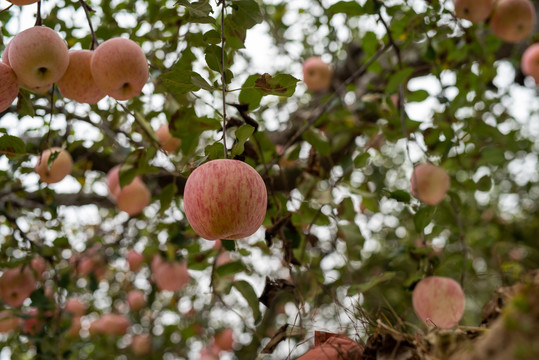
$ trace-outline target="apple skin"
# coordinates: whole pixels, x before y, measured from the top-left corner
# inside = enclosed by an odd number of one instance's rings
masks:
[[[512,43],[516,43],[524,39],[532,32],[535,19],[535,10],[533,5],[530,0],[498,0],[496,4],[490,20],[490,25],[493,32],[497,37],[506,42]]]
[[[28,5],[35,3],[36,3],[40,0],[7,0],[10,2],[15,5],[21,6]]]
[[[423,202],[430,205],[435,205],[442,201],[450,187],[450,179],[448,173],[444,168],[427,163],[420,164],[415,167],[410,181],[411,183],[411,190],[413,195]]]
[[[67,299],[64,310],[66,310],[64,311],[70,313],[75,317],[79,317],[83,316],[86,312],[86,306],[81,300],[77,298],[72,297],[68,299]]]
[[[151,193],[144,183],[139,177],[135,177],[133,181],[129,184],[123,187],[118,194],[116,201],[117,207],[121,210],[127,212],[130,216],[134,216],[142,212],[145,207],[148,206],[151,201]]]
[[[120,336],[126,334],[130,324],[129,320],[123,315],[117,314],[113,314],[109,313],[103,315],[92,323],[89,330],[91,335],[101,334],[110,335]]]
[[[150,353],[151,349],[151,336],[148,334],[140,334],[142,335],[137,335],[133,336],[131,346],[133,353],[138,356],[146,355]]]
[[[146,56],[139,45],[131,40],[123,38],[112,38],[99,45],[94,52],[91,62],[91,71],[97,86],[108,95],[118,100],[128,100],[138,95],[148,79],[149,73]]]
[[[523,54],[521,61],[521,67],[522,71],[525,75],[530,76],[534,79],[536,84],[539,84],[539,43],[535,43],[528,47]]]
[[[304,82],[309,90],[315,92],[327,90],[330,87],[332,78],[332,73],[329,65],[323,61],[320,57],[309,57],[303,64],[303,78]]]
[[[64,179],[67,175],[71,173],[73,165],[73,161],[71,155],[67,151],[58,147],[54,147],[44,151],[39,157],[34,170],[39,174],[41,181],[42,181],[48,184],[56,183]],[[48,161],[52,153],[59,153],[50,166],[48,169]]]
[[[144,261],[144,255],[132,249],[130,249],[126,257],[129,267],[130,270],[134,272],[138,272],[140,269]]]
[[[0,334],[4,333],[8,333],[13,330],[17,328],[21,325],[22,321],[20,317],[14,316],[10,310],[2,310],[4,311],[0,311]]]
[[[168,124],[162,124],[155,133],[162,147],[166,152],[171,153],[176,152],[178,148],[181,144],[181,139],[172,136],[170,132]]]
[[[9,108],[9,107],[17,97],[19,92],[19,87],[16,75],[13,71],[10,66],[0,61],[0,112],[1,112]]]
[[[363,347],[353,340],[343,335],[337,335],[331,337],[321,344],[310,350],[302,356],[297,359],[299,360],[358,360],[362,359]]]
[[[215,334],[214,339],[214,343],[217,348],[223,351],[230,351],[233,349],[234,341],[234,334],[233,330],[229,328],[226,328],[222,330]]]
[[[80,103],[96,104],[107,95],[95,84],[90,67],[91,60],[94,52],[90,50],[71,50],[69,53],[69,65],[63,76],[57,82],[58,88],[64,97],[74,100]]]
[[[414,289],[412,296],[412,301],[414,310],[419,319],[429,325],[447,329],[455,327],[462,317],[465,307],[465,296],[459,283],[449,277],[431,276],[420,281]]]
[[[184,192],[184,204],[185,214],[189,223],[197,234],[208,240],[226,239],[233,240],[248,237],[259,229],[265,217],[267,204],[267,191],[263,180],[256,170],[247,164],[238,160],[220,159],[210,161],[200,166],[194,170],[187,180]]]
[[[190,277],[186,261],[176,262],[165,262],[160,256],[156,255],[152,262],[152,270],[157,288],[161,291],[178,291],[184,288],[189,283]]]
[[[106,179],[109,192],[109,195],[114,199],[116,199],[121,189],[120,186],[119,177],[119,173],[120,167],[118,164],[108,171]]]
[[[132,290],[128,292],[126,299],[129,306],[132,311],[137,311],[145,307],[146,305],[146,296],[144,292],[140,290]]]
[[[492,11],[494,6],[494,0],[453,0],[455,11],[457,17],[468,20],[474,23],[479,23],[483,22],[488,18]]]
[[[24,302],[36,288],[37,285],[35,277],[30,266],[24,266],[20,265],[19,267],[4,270],[4,271],[0,278],[0,298],[7,304],[13,307],[21,306]]]
[[[69,58],[67,45],[54,30],[43,26],[35,26],[17,34],[10,43],[9,52],[9,63],[13,70],[17,76],[19,83],[29,87],[30,91],[35,88],[42,90],[50,86],[61,78],[67,69],[69,62]]]

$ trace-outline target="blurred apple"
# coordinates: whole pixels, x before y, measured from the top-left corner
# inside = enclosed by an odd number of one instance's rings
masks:
[[[0,278],[0,296],[5,303],[11,306],[16,307],[21,306],[24,302],[36,288],[37,284],[34,274],[30,266],[25,266],[21,265],[11,269],[5,269]]]
[[[4,311],[0,311],[0,334],[5,333],[7,333],[17,328],[21,325],[22,321],[19,317],[13,315],[13,313],[9,310],[2,310]]]
[[[69,53],[69,65],[63,76],[57,81],[58,88],[64,97],[74,100],[81,103],[95,104],[106,95],[96,84],[93,78],[90,66],[93,53],[91,50],[71,50]]]
[[[73,161],[70,154],[65,150],[58,147],[54,147],[44,151],[41,155],[38,156],[38,160],[35,169],[42,181],[48,184],[56,183],[64,179],[67,175],[71,173],[73,165]],[[49,158],[54,155],[54,159],[49,166]]]
[[[233,349],[234,341],[234,334],[233,330],[229,328],[226,328],[216,333],[214,337],[214,342],[216,347],[223,351],[230,351]]]
[[[435,205],[442,201],[450,187],[450,179],[447,171],[443,168],[427,163],[420,164],[415,167],[411,178],[411,186],[412,194],[424,203],[431,205]]]
[[[184,192],[184,204],[185,214],[189,223],[197,234],[208,240],[227,239],[233,240],[248,237],[259,229],[265,217],[267,204],[267,194],[264,181],[257,171],[247,164],[237,160],[221,159],[207,162],[194,170],[187,180]]]
[[[533,5],[530,0],[497,0],[493,13],[490,20],[490,25],[494,34],[502,40],[511,43],[516,43],[522,40],[532,32],[535,19],[535,10]]]
[[[7,0],[10,2],[15,5],[23,6],[25,5],[29,5],[37,2],[40,0]]]
[[[106,179],[109,192],[109,195],[114,199],[116,199],[121,189],[120,187],[119,176],[120,165],[117,165],[108,171]]]
[[[71,318],[71,324],[67,331],[66,332],[67,335],[73,337],[79,336],[81,328],[82,328],[81,322],[81,318],[76,316]]]
[[[98,319],[91,323],[89,331],[91,335],[95,335],[99,334],[120,336],[126,334],[130,324],[129,320],[125,316],[120,314],[115,314],[109,313],[103,315]]]
[[[134,216],[142,212],[145,207],[148,206],[151,201],[151,193],[144,183],[139,177],[135,177],[131,183],[120,189],[116,199],[117,208],[125,212],[132,216]]]
[[[130,39],[120,38],[112,38],[99,45],[94,52],[91,62],[91,71],[96,84],[103,91],[108,95],[118,100],[127,100],[139,94],[149,77],[149,71],[146,57],[139,45]]]
[[[65,312],[71,313],[73,316],[78,317],[83,316],[86,312],[86,306],[80,299],[73,297],[71,297],[66,300],[65,309],[64,307]]]
[[[136,272],[139,271],[144,261],[144,255],[138,252],[133,249],[130,249],[128,253],[126,259],[128,263],[130,271]]]
[[[310,350],[302,356],[297,359],[300,360],[360,360],[364,358],[362,356],[363,352],[363,347],[353,340],[343,335],[336,335],[329,338],[320,345]]]
[[[6,110],[13,102],[17,98],[19,91],[19,87],[16,76],[10,66],[0,61],[0,112]]]
[[[219,349],[213,346],[206,346],[201,350],[200,355],[200,359],[198,360],[218,360],[220,359],[219,354]]]
[[[332,77],[332,73],[329,65],[323,61],[320,57],[309,57],[303,64],[303,78],[304,82],[309,90],[314,92],[326,90],[330,88]]]
[[[479,23],[484,21],[488,18],[491,13],[494,6],[495,0],[454,0],[453,3],[454,3],[455,13],[457,17],[468,20],[474,23]]]
[[[133,353],[138,356],[141,356],[149,354],[151,350],[151,336],[148,334],[140,334],[142,335],[137,335],[133,336],[131,346]]]
[[[172,136],[170,132],[168,124],[162,124],[155,133],[162,147],[166,152],[171,153],[176,152],[181,143],[181,139]]]
[[[38,279],[42,280],[43,279],[43,275],[47,267],[47,265],[45,259],[39,256],[35,256],[31,261],[31,268],[36,272]]]
[[[535,80],[535,83],[539,85],[539,43],[535,43],[528,47],[525,51],[522,57],[521,62],[521,67],[522,71],[525,75],[530,76]]]
[[[128,292],[127,297],[127,302],[129,306],[132,311],[137,311],[145,307],[146,305],[146,296],[144,292],[140,290],[132,290]]]
[[[157,254],[152,261],[152,270],[157,288],[161,291],[165,290],[168,291],[178,291],[184,288],[189,282],[190,278],[186,263],[185,261],[177,262],[166,262]]]

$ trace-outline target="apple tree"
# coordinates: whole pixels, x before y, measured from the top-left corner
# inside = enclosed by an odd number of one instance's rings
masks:
[[[0,310],[0,359],[259,359],[370,358],[409,351],[418,359],[427,355],[427,332],[489,323],[481,309],[500,285],[513,285],[538,264],[539,202],[539,100],[538,4],[529,0],[438,1],[322,0],[114,0],[13,0],[0,2]],[[531,319],[531,302],[522,294],[516,308],[524,319]],[[538,358],[539,350],[531,345],[518,348],[521,358]]]

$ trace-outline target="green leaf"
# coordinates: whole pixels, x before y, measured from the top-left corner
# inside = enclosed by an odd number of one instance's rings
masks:
[[[404,203],[409,203],[411,199],[411,196],[409,192],[402,190],[397,190],[395,191],[394,191],[389,194],[389,198],[391,198]]]
[[[244,151],[244,145],[245,143],[253,133],[255,129],[252,125],[245,124],[238,128],[235,133],[236,137],[236,143],[232,149],[231,154],[232,157],[235,157],[237,155],[241,155]]]
[[[371,57],[375,54],[378,47],[378,39],[375,33],[369,31],[363,36],[361,44],[364,51],[367,57]]]
[[[327,156],[331,154],[331,145],[328,140],[326,136],[323,132],[316,128],[312,128],[304,132],[302,136],[304,140],[311,144],[321,155]]]
[[[21,139],[15,136],[8,135],[4,135],[0,137],[0,155],[5,155],[10,158],[26,154],[26,150],[25,143]]]
[[[289,97],[295,92],[296,85],[299,80],[290,75],[286,74],[279,74],[273,77],[266,73],[257,78],[253,85],[267,95],[275,95]]]
[[[204,152],[207,158],[207,160],[211,160],[220,159],[224,157],[224,148],[223,144],[219,141],[212,143],[205,148]]]
[[[256,74],[254,75],[250,75],[246,80],[242,86],[242,90],[240,91],[239,98],[239,102],[242,104],[249,104],[249,110],[253,110],[257,108],[260,104],[262,98],[264,94],[259,90],[254,87],[256,79],[260,76]]]
[[[358,2],[354,1],[341,1],[331,5],[328,9],[328,11],[332,13],[343,13],[349,16],[358,16],[364,14],[364,12],[363,8]]]
[[[191,72],[191,83],[196,86],[205,90],[206,90],[210,91],[215,89],[199,74],[195,72]]]
[[[179,0],[175,3],[184,6],[189,10],[190,15],[189,20],[191,22],[208,23],[212,23],[216,20],[208,15],[213,12],[212,7],[209,0],[204,0],[196,2],[190,2],[187,0]]]
[[[220,73],[222,68],[221,59],[221,47],[216,45],[211,45],[205,48],[205,59],[207,64],[209,68]],[[226,60],[225,58],[225,62],[226,64]]]
[[[219,266],[216,268],[215,272],[219,277],[223,278],[235,275],[236,274],[242,272],[244,272],[246,269],[245,265],[240,261],[232,261]]]
[[[257,1],[251,0],[237,0],[232,3],[233,11],[232,18],[233,22],[247,29],[252,27],[257,24],[261,23],[263,20],[263,15]]]
[[[120,168],[119,173],[120,187],[124,188],[123,187],[131,183],[136,176],[137,174],[137,168],[134,167],[130,164],[123,164]]]
[[[388,83],[385,89],[385,92],[389,94],[394,93],[396,92],[399,86],[405,84],[405,83],[413,72],[415,70],[412,68],[405,68],[403,69],[398,71],[389,77]]]
[[[492,185],[492,180],[490,176],[486,175],[484,175],[484,176],[480,178],[478,182],[476,184],[476,188],[477,190],[486,192],[489,191]]]
[[[421,102],[427,99],[430,95],[426,90],[421,90],[414,91],[407,94],[406,97],[409,102]]]
[[[426,206],[422,206],[416,213],[413,218],[415,229],[417,233],[422,233],[425,227],[431,222],[432,216],[432,207]]]
[[[160,77],[162,84],[166,91],[178,95],[182,95],[192,91],[196,91],[200,90],[202,84],[201,84],[200,80],[203,80],[201,76],[191,71],[185,71],[187,70],[173,68],[173,70],[169,72],[162,74]],[[208,88],[212,87],[206,83]]]
[[[205,33],[204,32],[203,39],[204,41],[209,44],[219,44],[221,41],[221,37],[219,32],[215,30],[211,30]]]
[[[160,197],[160,202],[161,206],[160,211],[163,212],[170,207],[171,204],[175,194],[177,193],[177,188],[176,184],[173,182],[164,187],[161,192]]]
[[[253,316],[255,320],[255,322],[259,320],[260,314],[259,303],[258,298],[253,288],[248,282],[244,280],[236,281],[233,285],[242,295],[246,300],[248,304],[251,308],[253,312]]]
[[[236,244],[234,240],[221,240],[221,243],[224,249],[228,251],[235,251],[236,249]]]

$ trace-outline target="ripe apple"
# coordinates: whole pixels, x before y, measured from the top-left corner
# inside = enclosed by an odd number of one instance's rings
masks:
[[[15,5],[23,6],[25,5],[29,5],[37,2],[40,0],[7,0],[10,2]]]
[[[535,10],[533,5],[530,0],[498,0],[496,4],[490,20],[490,25],[492,30],[495,35],[504,41],[514,43],[521,41],[532,32],[535,19]]]
[[[539,84],[539,43],[535,43],[528,47],[525,51],[522,57],[521,62],[521,67],[522,71],[525,75],[530,76],[534,78],[536,84]]]
[[[6,110],[13,102],[17,98],[19,90],[19,86],[17,80],[17,78],[10,66],[0,61],[0,112]]]
[[[146,305],[146,296],[144,292],[140,290],[132,290],[128,292],[127,297],[127,302],[129,306],[132,311],[137,311],[145,307]]]
[[[67,335],[71,337],[75,337],[79,335],[82,327],[81,322],[81,318],[76,316],[71,318],[71,325],[66,332],[66,336]]]
[[[18,267],[4,270],[4,271],[0,278],[0,296],[5,303],[11,306],[16,307],[21,306],[24,302],[36,288],[36,281],[32,269],[28,266],[19,265]]]
[[[71,156],[67,151],[58,147],[54,147],[43,151],[39,158],[34,170],[39,174],[41,181],[42,181],[48,184],[56,183],[64,179],[67,175],[71,173],[73,165],[73,161]],[[57,154],[57,155],[52,162],[49,167],[49,159],[52,154]]]
[[[218,360],[220,359],[219,354],[219,350],[217,347],[213,346],[205,346],[202,350],[201,348],[200,356],[200,360]]]
[[[36,273],[38,277],[38,279],[42,280],[43,278],[43,274],[46,270],[47,266],[45,259],[39,256],[35,256],[31,261],[31,267]]]
[[[120,167],[118,164],[108,171],[106,179],[109,192],[109,195],[114,199],[116,199],[121,189],[120,186],[119,177],[119,173]]]
[[[90,66],[93,53],[91,50],[71,50],[69,53],[69,65],[63,76],[57,81],[58,88],[64,97],[74,100],[81,103],[95,104],[101,100],[106,95],[96,84],[93,78]]]
[[[189,282],[190,278],[186,263],[185,261],[177,262],[166,262],[157,254],[152,261],[152,270],[157,288],[161,291],[178,291],[184,288]]]
[[[420,319],[428,325],[436,326],[442,328],[451,328],[457,325],[463,315],[465,306],[465,296],[459,283],[449,277],[430,276],[420,281],[414,289],[412,296],[413,307],[416,314]]]
[[[71,313],[74,317],[79,317],[83,316],[86,312],[86,306],[80,299],[73,297],[67,299],[65,306],[65,312]]]
[[[233,349],[234,341],[234,334],[233,330],[229,328],[226,328],[216,333],[214,337],[214,342],[216,347],[223,351],[230,351]]]
[[[484,21],[488,18],[491,13],[494,6],[495,0],[454,0],[455,13],[457,17],[465,19],[470,21],[474,23],[479,23]]]
[[[150,353],[151,349],[151,336],[148,334],[140,334],[142,335],[137,335],[133,336],[131,346],[133,353],[138,356],[146,355]]]
[[[448,174],[444,168],[427,163],[420,164],[415,167],[411,178],[411,186],[412,194],[424,203],[431,205],[435,205],[442,201],[450,187],[450,179]]]
[[[302,356],[297,359],[299,360],[362,360],[363,347],[353,340],[343,335],[337,335],[331,337],[321,344],[310,350]]]
[[[121,38],[112,38],[101,44],[94,52],[91,62],[91,71],[97,86],[108,95],[118,100],[127,100],[139,94],[146,82],[149,76],[148,66],[146,57],[140,46],[132,40]]]
[[[326,90],[330,88],[332,77],[332,72],[330,68],[329,64],[325,63],[320,57],[309,57],[303,64],[303,78],[308,90],[316,92]]]
[[[169,153],[173,153],[177,150],[181,143],[181,139],[172,136],[170,132],[168,124],[162,124],[155,133],[163,149]]]
[[[129,320],[123,315],[117,314],[108,313],[103,315],[92,323],[89,330],[91,335],[100,334],[120,336],[126,334],[130,324]]]
[[[151,201],[151,193],[144,183],[139,177],[135,177],[133,181],[128,185],[122,188],[121,189],[116,199],[117,208],[126,212],[131,216],[137,215],[142,212],[145,207],[148,206]]]
[[[4,333],[8,333],[13,330],[17,328],[21,325],[22,322],[20,318],[16,316],[14,316],[10,310],[2,310],[4,311],[0,311],[0,334]]]
[[[44,89],[60,79],[67,69],[69,62],[69,58],[67,45],[54,30],[43,26],[35,26],[17,34],[10,43],[9,52],[9,63],[16,75],[20,83],[32,88]]]
[[[129,266],[129,269],[134,272],[137,272],[141,267],[144,261],[144,255],[141,254],[133,249],[130,249],[128,253],[126,258]]]
[[[227,239],[233,240],[248,237],[259,229],[265,217],[267,204],[267,194],[264,181],[257,171],[247,164],[238,160],[220,159],[207,162],[194,170],[187,180],[184,192],[184,204],[185,214],[189,223],[197,234],[208,240]]]

